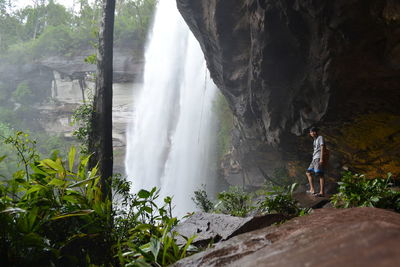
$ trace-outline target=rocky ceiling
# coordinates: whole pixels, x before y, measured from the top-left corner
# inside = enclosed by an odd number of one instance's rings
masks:
[[[234,184],[260,185],[279,168],[285,168],[291,176],[302,176],[310,158],[312,147],[306,130],[311,126],[319,126],[331,150],[330,177],[336,180],[344,168],[374,176],[382,176],[389,172],[400,174],[400,0],[341,0],[329,1],[307,0],[177,0],[178,8],[200,44],[213,79],[227,99],[235,116],[236,129],[233,134],[233,147],[229,161],[231,166],[240,165],[241,178],[225,172],[227,180]]]

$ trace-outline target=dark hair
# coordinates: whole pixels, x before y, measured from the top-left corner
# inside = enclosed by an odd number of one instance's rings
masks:
[[[309,131],[310,132],[319,132],[319,129],[316,127],[311,127]]]

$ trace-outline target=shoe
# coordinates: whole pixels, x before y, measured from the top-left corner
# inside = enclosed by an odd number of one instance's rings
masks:
[[[307,190],[306,193],[311,195],[315,195],[317,193],[313,192],[309,191],[311,190]]]
[[[318,193],[313,195],[317,196],[315,197],[325,197],[325,195],[323,194]]]

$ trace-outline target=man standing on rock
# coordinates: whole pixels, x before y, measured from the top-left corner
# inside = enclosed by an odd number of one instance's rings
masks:
[[[310,187],[310,190],[306,192],[320,197],[324,197],[324,183],[325,185],[324,176],[324,171],[323,169],[325,149],[326,149],[325,145],[324,138],[318,134],[319,129],[315,127],[312,127],[309,132],[310,135],[313,139],[313,155],[311,163],[307,170],[306,174],[307,176]],[[313,174],[319,177],[320,185],[320,189],[319,194],[315,192],[313,180]]]

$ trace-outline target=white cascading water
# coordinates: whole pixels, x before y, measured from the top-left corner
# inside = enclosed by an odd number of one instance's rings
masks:
[[[215,134],[213,133],[214,125],[212,113],[212,103],[217,90],[209,77],[204,58],[199,45],[182,18],[177,9],[175,0],[163,0],[158,3],[154,24],[145,56],[145,68],[143,88],[136,102],[134,114],[127,133],[127,150],[125,162],[125,166],[128,179],[132,181],[134,191],[145,189],[149,190],[155,186],[161,189],[160,194],[160,200],[167,196],[172,196],[174,208],[173,212],[174,216],[181,216],[196,209],[192,199],[194,191],[200,189],[204,183],[209,194],[214,187],[214,175],[211,167],[214,163]]]

